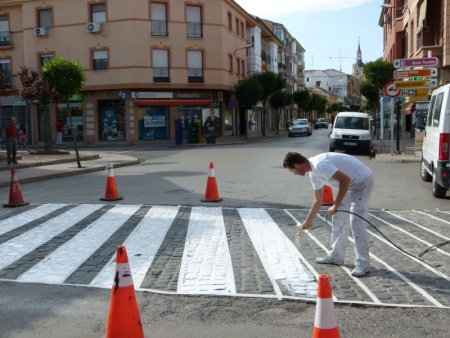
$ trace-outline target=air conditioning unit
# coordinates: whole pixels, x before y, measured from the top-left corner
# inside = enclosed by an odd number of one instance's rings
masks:
[[[87,32],[93,33],[102,31],[101,30],[101,24],[99,23],[94,22],[90,22],[86,24],[86,28]]]
[[[38,36],[42,36],[46,35],[46,28],[41,27],[38,27],[34,28],[34,35]]]

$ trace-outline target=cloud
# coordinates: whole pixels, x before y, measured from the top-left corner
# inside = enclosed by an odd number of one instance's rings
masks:
[[[275,19],[275,18],[290,14],[299,15],[303,15],[314,12],[337,11],[360,6],[373,2],[375,0],[234,0],[250,14],[258,16],[265,19]]]

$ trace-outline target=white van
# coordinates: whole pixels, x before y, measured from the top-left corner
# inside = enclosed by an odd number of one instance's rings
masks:
[[[444,85],[433,92],[431,98],[428,111],[422,148],[422,157],[420,167],[420,174],[423,181],[432,182],[432,190],[433,196],[440,198],[444,198],[448,189],[450,188],[450,163],[449,154],[450,132],[450,85]]]
[[[337,114],[334,122],[332,131],[330,135],[330,144],[329,151],[333,152],[336,150],[352,150],[363,151],[369,155],[372,149],[370,126],[369,114],[356,112],[341,112]]]

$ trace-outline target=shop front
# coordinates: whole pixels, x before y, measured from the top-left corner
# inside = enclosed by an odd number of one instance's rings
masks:
[[[67,107],[67,103],[58,103],[56,113],[56,122],[60,121],[64,123],[63,132],[63,141],[73,141],[72,128],[73,124],[73,129],[77,141],[84,141],[84,120],[83,115],[84,109],[83,98],[83,94],[79,93],[80,94],[73,95],[69,100],[69,105],[70,115],[68,114]],[[41,111],[39,108],[39,115],[44,117],[44,121],[40,119],[40,124],[45,123],[45,108],[41,115]],[[41,134],[44,129],[40,128]],[[50,127],[55,128],[55,125]],[[69,119],[71,115],[72,119]]]
[[[98,101],[99,111],[99,139],[102,141],[121,141],[126,139],[126,127],[125,129],[126,120],[125,105],[120,101]]]

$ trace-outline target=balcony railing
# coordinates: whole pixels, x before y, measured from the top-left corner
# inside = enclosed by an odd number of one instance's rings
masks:
[[[203,69],[201,68],[188,68],[188,83],[204,83],[203,73]]]
[[[12,33],[8,31],[2,31],[4,32],[0,32],[0,48],[3,47],[13,47],[12,38]]]
[[[154,67],[153,70],[153,82],[158,83],[169,83],[170,81],[169,68],[167,67]]]
[[[167,25],[167,21],[159,20],[152,20],[151,25],[151,35],[154,36],[167,36],[168,34]]]
[[[202,23],[194,22],[196,23],[190,22],[188,22],[187,25],[187,37],[192,38],[203,38],[202,29]]]

